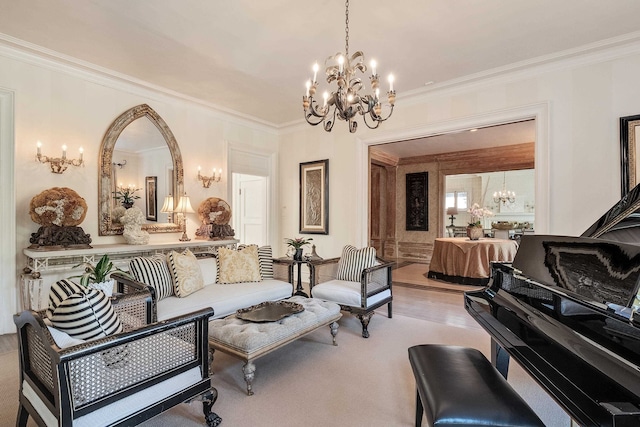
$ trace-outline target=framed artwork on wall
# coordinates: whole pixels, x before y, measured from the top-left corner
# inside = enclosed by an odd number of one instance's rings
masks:
[[[638,158],[639,151],[638,146],[640,143],[640,115],[620,117],[620,133],[621,155],[621,191],[623,197],[625,195],[639,183],[640,176],[640,162]]]
[[[146,176],[145,179],[146,218],[148,220],[153,221],[157,221],[157,176]]]
[[[428,172],[421,172],[419,173],[412,173],[406,174],[406,231],[428,231]]]
[[[328,171],[329,159],[310,162],[300,163],[300,201],[299,232],[302,234],[329,234],[329,169]]]

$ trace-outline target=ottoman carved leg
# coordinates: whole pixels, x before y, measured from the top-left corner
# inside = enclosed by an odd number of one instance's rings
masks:
[[[357,314],[356,317],[361,321],[362,327],[362,337],[367,338],[369,337],[368,326],[369,323],[372,316],[373,316],[374,312],[372,310],[372,312],[364,314]]]
[[[247,393],[248,395],[252,395],[254,394],[252,388],[252,382],[255,376],[255,365],[249,361],[243,366],[243,368],[244,378],[247,385]]]
[[[338,328],[339,326],[337,322],[332,322],[330,325],[331,334],[333,339],[333,345],[336,346],[337,346],[336,337],[338,332]]]

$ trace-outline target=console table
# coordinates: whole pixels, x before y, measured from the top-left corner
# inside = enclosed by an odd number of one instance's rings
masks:
[[[433,252],[429,268],[428,277],[461,284],[482,285],[487,284],[490,276],[490,262],[495,261],[511,262],[514,258],[519,244],[512,240],[489,238],[482,238],[478,240],[471,240],[467,238],[437,238],[434,243]]]
[[[126,270],[131,259],[140,256],[151,256],[157,254],[165,254],[173,250],[180,252],[188,249],[195,254],[204,253],[217,253],[217,247],[234,247],[239,241],[234,239],[215,241],[205,240],[196,240],[184,242],[179,241],[140,245],[116,244],[95,245],[91,248],[81,249],[45,250],[27,248],[22,251],[26,257],[26,265],[22,279],[22,298],[23,308],[37,310],[45,307],[49,288],[52,283],[62,278],[81,273],[84,269],[80,267],[73,269],[78,265],[85,262],[95,264],[104,254],[108,254],[110,259],[117,267]]]

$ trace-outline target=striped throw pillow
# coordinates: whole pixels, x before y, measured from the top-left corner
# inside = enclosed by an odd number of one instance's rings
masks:
[[[367,247],[358,249],[350,245],[346,245],[343,249],[342,255],[338,263],[336,279],[341,280],[360,282],[361,280],[362,271],[367,268],[374,266],[376,261],[376,252],[374,247]]]
[[[53,284],[50,289],[49,296],[49,301],[48,308],[46,312],[47,317],[51,318],[53,311],[57,308],[60,303],[73,294],[80,292],[84,292],[84,287],[68,279],[62,279]]]
[[[263,280],[270,279],[274,278],[273,266],[273,262],[272,247],[269,245],[258,247],[258,256],[260,272],[261,276]],[[257,246],[255,245],[246,245],[242,244],[238,246],[238,250],[241,250],[249,246]]]
[[[111,304],[111,300],[102,291],[86,288],[82,291],[66,297],[54,310],[50,320],[54,327],[74,338],[85,340],[95,339],[122,332],[122,327],[119,319]]]
[[[174,294],[172,279],[167,264],[165,256],[161,255],[155,255],[150,257],[137,257],[132,259],[129,264],[129,271],[135,280],[153,287],[156,293],[156,297],[158,301]]]

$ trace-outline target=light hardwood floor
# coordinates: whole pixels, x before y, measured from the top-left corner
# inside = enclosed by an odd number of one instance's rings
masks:
[[[439,289],[437,281],[433,281],[433,287],[428,287],[416,285],[399,283],[394,281],[393,296],[393,313],[405,316],[446,324],[453,326],[469,328],[481,328],[469,315],[464,308],[463,295],[463,288],[459,291],[448,289]],[[17,339],[16,334],[0,335],[0,354],[17,350]],[[387,311],[386,306],[376,311],[377,315],[386,316]],[[398,267],[407,266],[408,262],[398,262]]]

